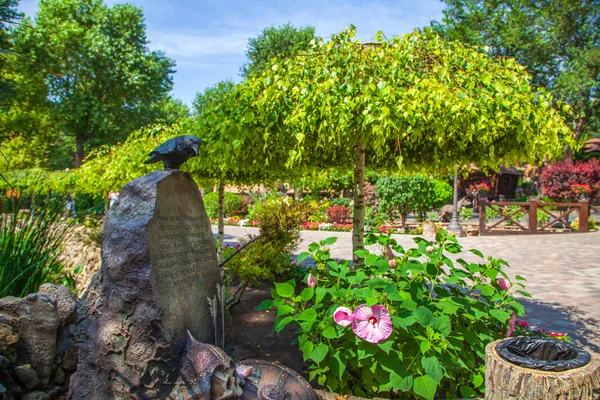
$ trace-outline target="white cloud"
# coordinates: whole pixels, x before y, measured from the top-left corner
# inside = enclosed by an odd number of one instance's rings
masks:
[[[212,35],[207,35],[192,33],[160,32],[155,31],[148,34],[151,39],[150,47],[155,50],[163,50],[168,56],[175,57],[194,58],[204,56],[220,55],[243,54],[246,48],[249,37],[247,33],[232,33],[224,36]]]

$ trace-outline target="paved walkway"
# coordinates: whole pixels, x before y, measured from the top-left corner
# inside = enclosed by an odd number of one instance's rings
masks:
[[[533,327],[546,330],[565,332],[572,336],[574,342],[593,352],[600,354],[600,232],[584,233],[473,237],[459,238],[459,242],[467,249],[475,248],[488,255],[506,260],[512,266],[507,272],[509,276],[520,275],[526,278],[526,289],[534,299],[521,298],[526,308],[526,319]],[[309,244],[332,236],[338,236],[336,244],[330,246],[332,258],[350,258],[352,253],[351,233],[337,232],[303,231],[301,244],[297,252],[306,251]],[[226,243],[236,243],[238,239],[248,234],[258,234],[258,228],[245,228],[225,226]],[[393,235],[404,248],[414,247],[413,236],[405,235]],[[462,255],[468,262],[470,253]]]

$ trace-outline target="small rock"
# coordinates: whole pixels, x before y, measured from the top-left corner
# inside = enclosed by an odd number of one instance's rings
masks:
[[[56,285],[49,283],[45,283],[39,287],[39,292],[51,295],[56,300],[56,309],[59,316],[60,325],[63,326],[71,322],[75,322],[77,314],[78,300],[76,296],[64,285]]]
[[[58,385],[62,385],[65,381],[65,374],[62,368],[58,367],[57,366],[53,379],[53,383]]]
[[[16,361],[16,350],[15,345],[18,341],[19,337],[18,334],[14,333],[12,328],[9,324],[0,323],[0,355],[7,357],[10,362],[13,363]]]
[[[25,395],[22,399],[23,400],[49,400],[50,396],[46,393],[42,391],[33,391],[35,392],[30,392]]]
[[[15,367],[15,373],[26,389],[27,390],[31,390],[37,387],[40,383],[39,377],[36,372],[30,364],[26,364],[19,366]]]
[[[6,390],[6,394],[4,396],[0,396],[0,399],[5,400],[13,400],[16,398],[21,398],[23,392],[20,386],[17,385],[13,378],[9,361],[6,357],[0,355],[0,381],[2,385]]]

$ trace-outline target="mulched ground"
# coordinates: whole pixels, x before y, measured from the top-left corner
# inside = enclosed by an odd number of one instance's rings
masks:
[[[291,343],[296,337],[295,331],[296,327],[289,325],[278,334],[273,329],[276,313],[275,311],[255,311],[259,304],[266,299],[271,299],[270,291],[272,287],[272,282],[266,282],[257,287],[247,289],[240,303],[233,307],[231,311],[232,317],[232,324],[235,358],[238,362],[247,359],[260,359],[280,363],[293,369],[303,376],[308,380],[308,369],[302,358],[302,355],[297,345]]]

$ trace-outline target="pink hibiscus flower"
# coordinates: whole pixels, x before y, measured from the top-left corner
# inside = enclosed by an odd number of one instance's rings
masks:
[[[498,285],[499,285],[501,289],[505,291],[509,289],[511,285],[510,285],[509,281],[504,278],[500,277],[497,278]]]
[[[346,307],[341,306],[337,308],[334,313],[333,316],[335,323],[339,325],[344,327],[348,326],[352,324],[353,314],[352,310]]]
[[[366,304],[363,304],[356,309],[353,314],[352,325],[353,332],[359,337],[371,343],[378,343],[388,338],[392,332],[392,324],[388,310],[384,307],[379,305],[374,305],[368,308]]]

